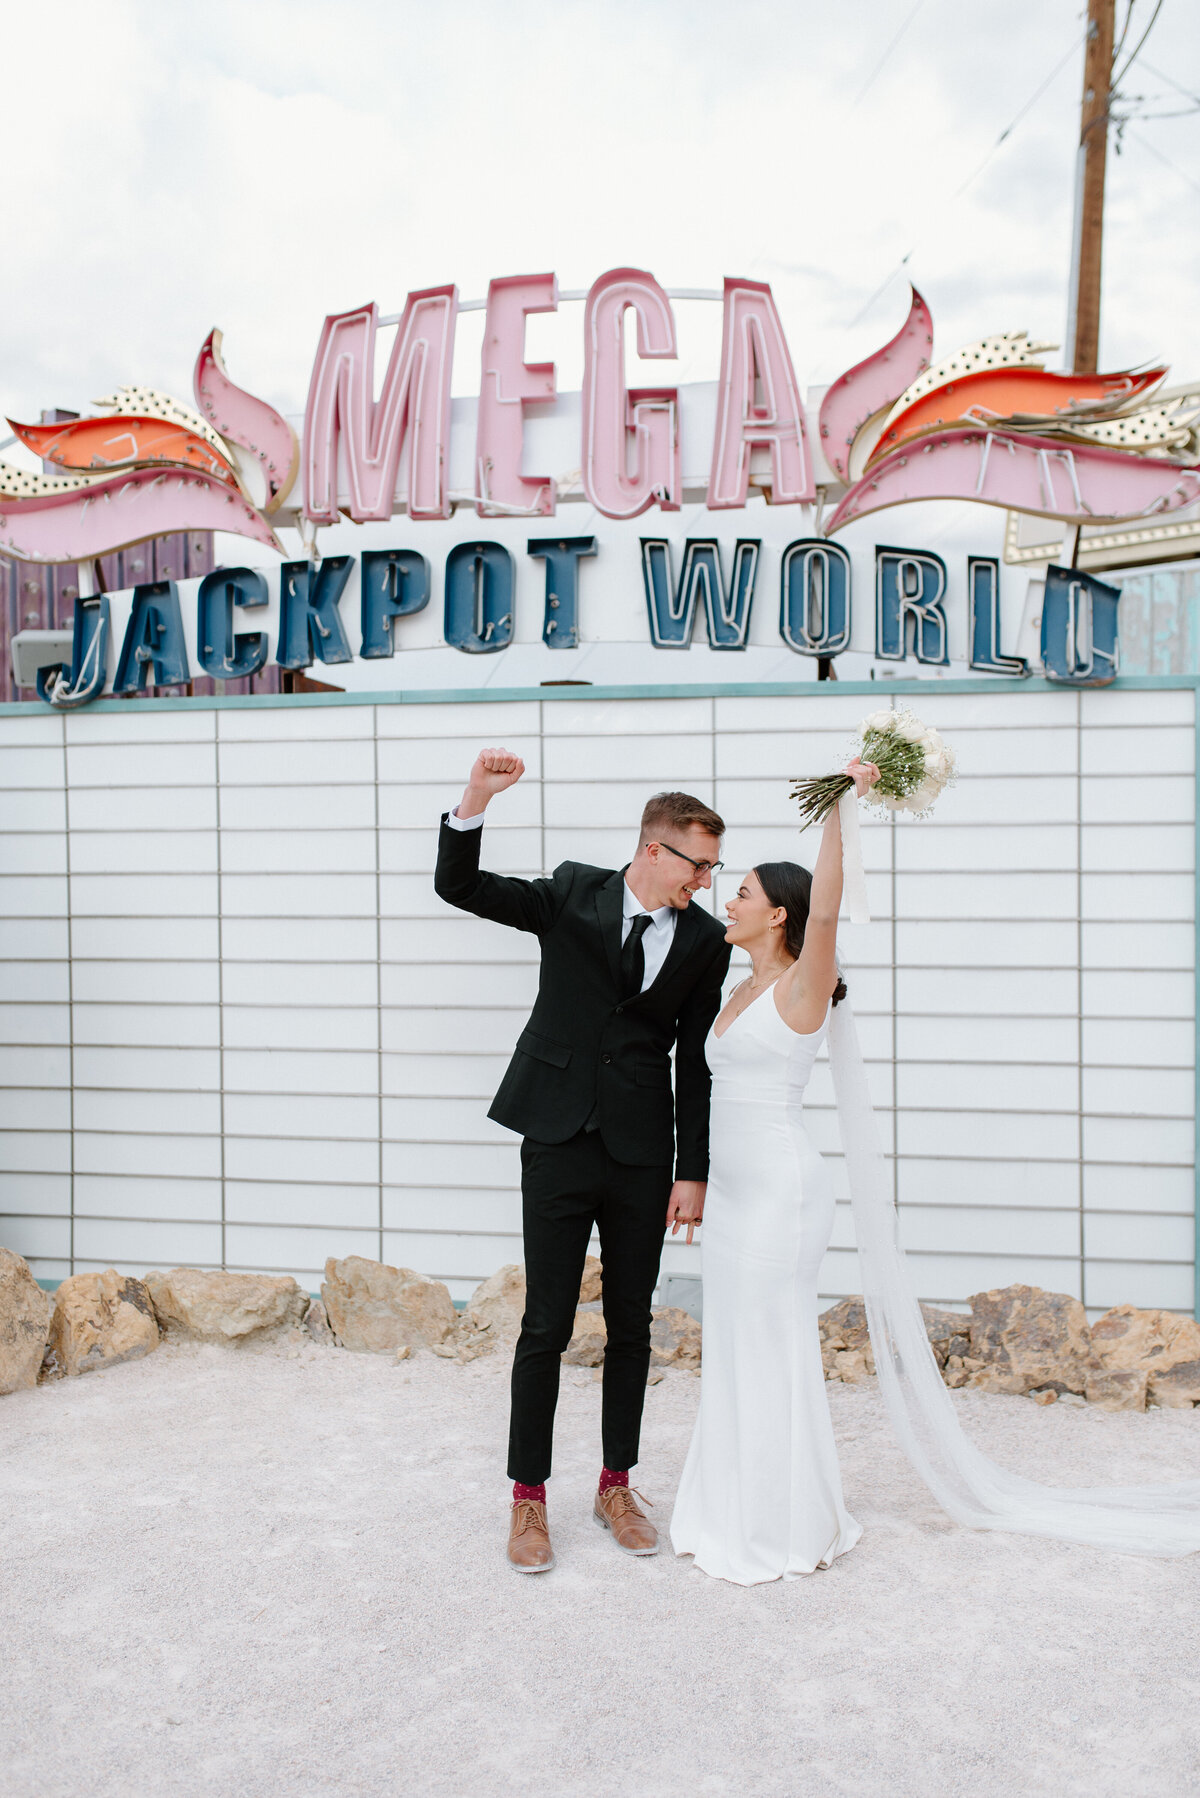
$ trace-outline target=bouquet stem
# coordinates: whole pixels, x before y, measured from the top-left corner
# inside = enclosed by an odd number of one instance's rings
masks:
[[[849,775],[844,773],[800,781],[793,787],[789,796],[798,802],[803,822],[801,826],[802,833],[812,824],[821,822],[837,805],[844,793],[853,789],[855,783]]]

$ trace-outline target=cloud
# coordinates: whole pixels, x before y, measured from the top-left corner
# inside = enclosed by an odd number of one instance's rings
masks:
[[[358,0],[210,0],[187,8],[139,0],[62,0],[53,8],[8,13],[6,108],[12,176],[7,184],[3,402],[18,417],[50,404],[78,405],[128,379],[188,393],[194,352],[212,324],[220,324],[233,377],[289,411],[300,408],[323,314],[371,299],[396,312],[409,289],[451,280],[475,298],[493,275],[552,267],[569,289],[622,262],[651,268],[666,285],[718,287],[727,272],[772,280],[802,380],[827,381],[891,334],[905,310],[901,257],[932,303],[940,352],[996,329],[1024,327],[1055,338],[1063,331],[1080,61],[1076,56],[963,194],[956,193],[1080,32],[1078,0],[928,0],[858,107],[851,103],[909,9],[908,0],[718,4],[716,0],[560,0],[553,8],[464,0],[452,8]],[[1200,257],[1187,184],[1132,144],[1110,163],[1103,353],[1109,366],[1165,354],[1182,377],[1200,372],[1191,321]],[[718,309],[681,308],[681,378],[714,372]],[[563,389],[579,381],[579,309],[536,323],[536,353],[556,357]],[[1166,8],[1153,45],[1159,66],[1189,70],[1186,24]],[[1141,127],[1196,180],[1200,172],[1185,122]],[[474,388],[479,334],[464,318],[456,387]]]

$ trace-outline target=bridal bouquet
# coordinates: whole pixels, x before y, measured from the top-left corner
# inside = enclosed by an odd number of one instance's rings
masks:
[[[925,726],[910,710],[879,710],[867,716],[860,725],[858,757],[879,767],[881,778],[871,790],[870,801],[888,810],[927,814],[944,788],[956,780],[955,755],[936,730]],[[799,802],[804,828],[823,819],[855,784],[849,775],[844,773],[797,781],[790,796]]]

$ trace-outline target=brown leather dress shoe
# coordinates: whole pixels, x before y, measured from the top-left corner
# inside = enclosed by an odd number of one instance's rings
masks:
[[[601,1527],[611,1532],[618,1547],[628,1554],[641,1556],[655,1554],[658,1550],[657,1531],[638,1506],[634,1492],[629,1488],[622,1486],[612,1486],[603,1492],[597,1491],[594,1507],[594,1520]]]
[[[525,1574],[539,1573],[554,1568],[555,1560],[549,1536],[545,1504],[530,1500],[521,1500],[512,1504],[507,1556],[509,1564],[515,1571]]]

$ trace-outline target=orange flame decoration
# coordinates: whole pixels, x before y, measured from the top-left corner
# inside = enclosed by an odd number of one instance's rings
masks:
[[[96,415],[51,425],[9,424],[20,441],[44,461],[64,471],[61,476],[31,473],[0,461],[0,554],[46,563],[103,556],[145,538],[184,529],[221,529],[245,535],[284,553],[264,515],[277,510],[294,482],[298,461],[294,434],[284,418],[269,405],[233,385],[219,361],[220,332],[212,332],[202,348],[196,365],[196,395],[205,412],[221,412],[218,429],[186,404],[148,388],[130,385],[96,402]],[[256,473],[247,480],[246,463],[256,466]],[[253,495],[261,478],[261,504]]]

